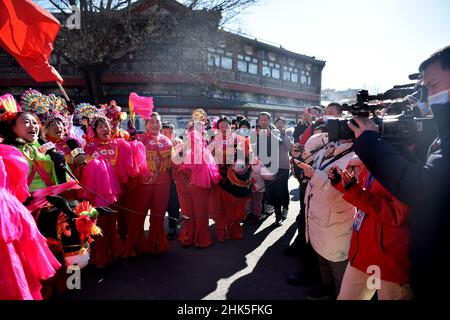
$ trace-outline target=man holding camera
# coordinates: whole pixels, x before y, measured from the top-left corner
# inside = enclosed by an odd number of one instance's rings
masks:
[[[348,259],[348,253],[352,231],[353,216],[357,213],[355,207],[342,199],[342,195],[331,184],[328,178],[327,170],[332,166],[338,167],[342,170],[346,168],[350,160],[355,157],[352,147],[352,140],[340,140],[334,145],[321,149],[316,156],[312,166],[301,161],[296,164],[303,170],[306,177],[310,178],[306,191],[304,200],[306,207],[306,241],[310,243],[316,254],[319,264],[321,280],[321,286],[307,295],[310,300],[334,299],[339,293]]]
[[[380,183],[385,188],[399,200],[412,208],[410,215],[410,248],[411,270],[411,285],[414,295],[418,298],[440,298],[448,296],[447,287],[450,283],[450,278],[446,276],[443,262],[450,244],[449,237],[450,217],[447,204],[450,197],[450,167],[449,163],[450,143],[450,104],[449,100],[450,78],[450,45],[434,54],[420,65],[419,70],[423,75],[423,82],[428,91],[428,100],[432,110],[434,122],[439,135],[429,148],[428,158],[425,164],[417,164],[409,161],[387,142],[382,139],[374,122],[370,120],[356,117],[353,122],[348,124],[355,134],[354,150],[367,168]]]

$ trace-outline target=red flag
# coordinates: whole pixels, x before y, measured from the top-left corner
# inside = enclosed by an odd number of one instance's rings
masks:
[[[58,81],[62,83],[63,79],[55,69],[50,65],[48,60],[53,49],[53,43],[60,29],[60,24],[56,18],[48,12],[30,0],[0,0],[0,45],[16,59],[17,61],[34,80],[38,82],[43,82]]]

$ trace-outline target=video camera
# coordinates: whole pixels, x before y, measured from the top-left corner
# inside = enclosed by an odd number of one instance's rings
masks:
[[[433,139],[435,134],[432,122],[432,117],[424,117],[424,113],[420,107],[426,104],[427,98],[426,88],[422,86],[417,86],[414,84],[401,85],[395,86],[384,93],[370,96],[367,90],[360,90],[357,95],[355,104],[345,104],[341,107],[343,111],[348,111],[352,116],[365,117],[372,115],[372,118],[379,128],[381,136],[392,143],[407,144],[427,143]],[[354,139],[354,134],[347,124],[349,120],[356,125],[356,123],[350,118],[328,119],[326,124],[327,128],[329,141],[333,141]]]

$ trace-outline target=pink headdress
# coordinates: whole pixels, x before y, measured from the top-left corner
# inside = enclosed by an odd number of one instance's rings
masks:
[[[121,112],[121,107],[117,105],[117,103],[113,100],[112,100],[109,105],[105,104],[101,105],[101,108],[108,119],[113,120],[118,120],[122,121],[126,120],[127,116],[126,112]]]

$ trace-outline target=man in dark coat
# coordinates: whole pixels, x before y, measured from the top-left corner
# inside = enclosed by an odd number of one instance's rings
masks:
[[[448,274],[448,268],[445,263],[450,247],[450,213],[448,204],[450,200],[450,104],[449,100],[450,78],[450,45],[434,54],[420,65],[419,71],[423,73],[423,81],[428,91],[428,98],[433,114],[433,120],[439,135],[429,148],[428,157],[424,165],[412,163],[407,160],[387,142],[381,139],[376,126],[370,119],[355,118],[356,126],[349,122],[349,126],[355,133],[354,150],[369,170],[382,185],[401,201],[411,206],[410,225],[411,287],[417,299],[441,299],[449,297],[450,278]]]

